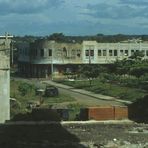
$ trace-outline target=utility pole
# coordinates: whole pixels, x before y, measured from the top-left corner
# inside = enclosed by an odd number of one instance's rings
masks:
[[[89,64],[91,64],[91,45],[89,48]]]
[[[53,82],[53,43],[52,43],[51,56],[51,79]]]
[[[51,60],[51,80],[53,80],[53,51],[51,50],[52,51]]]
[[[11,41],[11,65],[13,68],[13,41]]]

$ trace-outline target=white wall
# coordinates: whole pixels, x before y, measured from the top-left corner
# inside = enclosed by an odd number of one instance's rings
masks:
[[[4,123],[5,121],[10,119],[10,46],[12,35],[11,37],[9,36],[0,36],[0,43],[3,43],[1,44],[0,45],[0,123]]]
[[[9,89],[10,85],[10,76],[9,72],[10,74],[9,70],[0,70],[0,123],[4,123],[6,121],[4,120],[9,120],[10,118],[10,87]]]

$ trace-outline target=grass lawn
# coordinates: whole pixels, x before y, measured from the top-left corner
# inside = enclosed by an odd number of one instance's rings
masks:
[[[125,100],[134,101],[142,97],[148,93],[148,92],[145,91],[140,89],[133,88],[120,86],[119,84],[103,83],[98,79],[94,80],[93,80],[91,87],[89,84],[89,81],[74,81],[76,82],[65,81],[61,82],[61,83],[72,86],[76,88],[83,89],[94,92],[95,93],[107,95],[115,97],[121,99]]]
[[[17,114],[20,113],[24,113],[28,112],[28,109],[25,107],[27,107],[27,103],[31,101],[34,102],[39,102],[40,98],[40,96],[35,94],[35,87],[32,83],[31,86],[32,84],[31,90],[30,88],[26,95],[21,95],[20,91],[18,90],[19,86],[22,82],[23,81],[19,81],[11,80],[10,85],[10,94],[11,98],[15,98],[16,100],[16,102],[11,103],[11,117],[12,117]],[[49,107],[51,105],[61,103],[67,102],[71,103],[75,101],[76,100],[72,97],[68,95],[62,94],[60,93],[58,96],[54,97],[42,97],[44,100],[43,106]]]
[[[77,81],[73,82],[67,81],[62,81],[61,83],[72,86],[76,88],[85,89],[89,91],[92,91],[96,93],[101,94],[112,96],[113,96],[120,99],[133,101],[138,99],[142,97],[147,94],[147,92],[139,89],[126,87],[121,86],[117,84],[106,83],[102,83],[98,78],[97,80],[93,80],[91,87],[89,84],[89,81]],[[22,95],[18,88],[21,84],[22,82],[20,79],[19,81],[11,80],[10,87],[11,88],[10,93],[11,98],[15,98],[16,100],[16,102],[12,102],[11,105],[11,118],[13,118],[16,114],[21,113],[25,114],[26,113],[30,111],[27,107],[28,102],[32,101],[33,102],[39,102],[40,98],[40,96],[35,94],[35,85],[32,83],[31,82],[31,86],[28,92],[24,95]],[[65,106],[69,109],[69,120],[75,120],[76,115],[79,114],[80,110],[80,108],[87,107],[83,105],[78,103],[79,102],[76,103],[74,98],[68,95],[63,94],[59,93],[59,95],[55,97],[42,97],[44,100],[43,106],[42,104],[41,107],[48,107],[48,108],[53,105],[55,105],[61,107],[60,105]]]

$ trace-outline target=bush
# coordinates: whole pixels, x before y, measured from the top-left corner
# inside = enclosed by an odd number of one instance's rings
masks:
[[[138,88],[139,87],[139,83],[140,83],[138,78],[132,77],[122,77],[120,80],[120,82],[123,86],[132,87]]]
[[[113,74],[109,74],[107,73],[102,75],[105,80],[111,82],[118,82],[120,78],[120,76]]]
[[[134,67],[130,69],[130,74],[136,76],[138,78],[142,76],[143,76],[143,75],[148,73],[148,69],[147,65],[145,66],[140,66],[142,67],[138,66],[140,67]]]
[[[148,81],[148,73],[140,77],[140,81]]]
[[[28,93],[31,92],[32,88],[33,90],[33,85],[26,83],[20,83],[19,87],[18,85],[18,90],[22,96],[24,96]]]

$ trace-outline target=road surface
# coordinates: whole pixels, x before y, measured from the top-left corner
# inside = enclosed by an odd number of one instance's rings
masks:
[[[122,103],[114,100],[108,99],[105,100],[90,96],[90,95],[80,93],[80,90],[79,92],[75,91],[76,90],[72,88],[72,87],[59,84],[49,81],[45,81],[42,83],[51,84],[55,86],[59,89],[59,93],[69,95],[75,99],[76,100],[76,104],[77,103],[88,106],[97,106],[102,105],[106,106],[113,105],[117,105],[121,106],[125,104]]]

